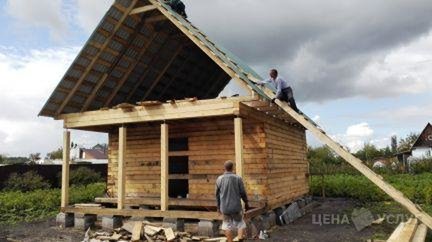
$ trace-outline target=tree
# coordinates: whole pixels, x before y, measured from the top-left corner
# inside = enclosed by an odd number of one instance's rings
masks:
[[[384,155],[384,154],[383,150],[379,150],[375,145],[369,143],[365,143],[362,149],[361,149],[354,154],[355,156],[361,160],[366,161],[371,161],[377,158],[383,157]]]
[[[398,152],[402,152],[410,150],[412,146],[418,138],[420,134],[412,132],[409,134],[404,138],[400,139],[398,147]]]
[[[0,155],[0,164],[4,164],[5,160],[5,157],[2,155]]]
[[[63,155],[63,150],[62,148],[58,148],[58,149],[47,154],[47,159],[54,160],[58,159],[62,159]]]
[[[38,153],[33,153],[29,155],[30,164],[36,164],[36,161],[40,160],[40,155],[42,154]]]
[[[341,159],[327,146],[322,146],[320,147],[315,147],[317,148],[309,147],[308,148],[308,152],[307,157],[309,161],[314,162],[320,162],[328,164],[339,164],[341,163]]]
[[[396,135],[395,135],[391,137],[391,151],[394,153],[398,152],[397,151],[398,144],[397,137]]]

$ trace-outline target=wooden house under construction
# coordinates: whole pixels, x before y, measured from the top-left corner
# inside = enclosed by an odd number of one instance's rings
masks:
[[[155,0],[117,0],[106,14],[39,114],[64,121],[64,155],[61,208],[63,212],[106,215],[206,219],[219,219],[214,194],[215,180],[223,171],[223,165],[226,160],[235,160],[236,173],[243,177],[253,209],[249,216],[279,207],[309,193],[305,128],[284,111],[270,102],[268,96],[251,82],[251,78],[260,79],[258,75],[226,50],[215,44],[189,22],[174,12],[167,5]],[[96,198],[96,202],[103,203],[105,208],[77,207],[69,203],[68,195],[69,177],[69,162],[68,151],[70,136],[69,129],[103,132],[109,134],[107,198]],[[232,97],[219,97],[220,93],[230,81],[237,81],[246,91],[247,95]],[[147,209],[133,209],[144,205]]]

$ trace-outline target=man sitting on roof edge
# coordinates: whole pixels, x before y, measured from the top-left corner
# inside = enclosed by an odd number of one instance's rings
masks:
[[[276,99],[287,102],[291,107],[293,109],[298,113],[301,113],[297,107],[296,104],[293,94],[292,88],[291,88],[286,80],[278,75],[278,71],[275,69],[271,69],[269,74],[270,78],[256,83],[259,85],[263,85],[267,83],[272,83],[276,88],[277,89],[276,96],[277,97],[272,100],[273,103]]]

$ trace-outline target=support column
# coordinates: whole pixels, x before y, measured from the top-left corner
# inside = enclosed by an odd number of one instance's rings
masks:
[[[61,207],[64,208],[68,206],[69,204],[69,176],[70,156],[70,131],[66,130],[64,130],[63,137],[63,156],[62,171],[62,175],[61,196]]]
[[[243,151],[243,125],[242,118],[238,117],[234,119],[234,126],[235,146],[235,156],[236,170],[236,174],[242,177],[244,176],[244,170],[243,166],[244,162]]]
[[[117,200],[118,209],[122,209],[124,208],[125,196],[125,158],[126,148],[127,128],[123,126],[119,128],[119,133],[118,140],[119,144],[118,157],[118,187],[117,191],[118,195],[118,202]]]
[[[169,179],[168,169],[169,155],[168,157],[169,148],[168,125],[166,124],[161,124],[161,211],[167,211],[168,209],[168,177]]]

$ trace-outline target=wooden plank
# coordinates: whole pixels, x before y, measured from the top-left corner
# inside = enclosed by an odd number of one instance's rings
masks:
[[[70,158],[70,131],[65,130],[63,134],[63,154],[62,173],[62,177],[61,198],[61,207],[63,208],[69,205],[69,178]]]
[[[426,240],[427,232],[427,228],[424,224],[420,224],[417,228],[417,229],[412,239],[412,242],[424,242]]]
[[[164,229],[165,236],[167,241],[173,241],[176,237],[172,228],[164,228],[163,231]]]
[[[143,226],[143,223],[141,222],[135,222],[134,226],[132,230],[132,234],[131,241],[138,241],[140,240]]]
[[[169,151],[169,134],[168,125],[164,123],[165,124],[161,124],[161,211],[167,211],[168,209],[168,171],[169,163],[168,165],[169,159],[168,153]]]
[[[157,9],[154,5],[148,5],[140,7],[139,7],[132,10],[129,14],[130,15],[140,14],[143,13],[151,11]]]
[[[124,207],[125,195],[125,166],[126,162],[125,160],[127,133],[127,128],[125,127],[120,127],[119,130],[119,137],[118,158],[118,202],[117,200],[118,209],[123,209]]]
[[[244,166],[243,145],[243,123],[242,118],[235,118],[234,121],[234,126],[235,146],[235,158],[236,170],[236,174],[242,177],[244,177]]]
[[[418,220],[414,218],[410,218],[405,224],[401,232],[398,237],[398,241],[403,242],[411,242],[412,239],[417,228],[418,222]]]
[[[332,149],[335,153],[339,155],[376,185],[397,202],[403,206],[417,218],[430,228],[432,228],[432,217],[417,206],[410,200],[403,195],[403,193],[394,188],[394,187],[383,180],[383,178],[374,172],[361,161],[328,136],[324,132],[303,116],[294,111],[288,104],[279,100],[276,100],[276,104],[306,128],[317,138]],[[276,96],[271,91],[267,89],[265,91],[268,96],[272,98]]]
[[[117,31],[122,25],[123,21],[127,18],[130,12],[134,7],[136,4],[138,0],[133,0],[128,8],[124,11],[122,16],[115,26],[110,35],[105,41],[98,53],[94,56],[90,63],[87,67],[85,71],[80,77],[72,89],[68,94],[56,112],[56,116],[60,114],[71,99],[76,91],[77,91],[82,83],[85,79],[88,73],[92,70],[94,65],[101,55],[106,47],[109,45],[110,41],[115,35]],[[115,6],[119,6],[121,5],[117,5]]]
[[[168,210],[170,211],[150,210],[125,209],[101,208],[103,209],[93,208],[81,208],[68,207],[60,209],[63,212],[68,213],[91,214],[112,216],[110,215],[119,216],[126,216],[149,217],[154,217],[158,218],[162,217],[169,218],[178,218],[193,219],[216,220],[220,220],[223,218],[216,212],[190,211]]]
[[[170,198],[168,202],[170,206],[194,207],[216,207],[216,199],[196,199],[174,198]],[[141,205],[147,205],[160,206],[160,197],[153,198],[125,197],[125,204],[128,205],[138,206]],[[99,198],[95,198],[95,202],[100,203],[109,203],[113,204],[117,203],[117,198],[109,198],[101,197]],[[265,203],[265,201],[250,201],[250,207],[262,207]],[[214,184],[210,184],[210,185],[213,190]],[[214,179],[216,179],[216,175],[215,177]]]
[[[95,126],[131,123],[156,121],[194,118],[201,117],[210,117],[232,115],[238,113],[239,107],[237,99],[229,99],[223,100],[209,101],[205,100],[193,102],[185,102],[174,105],[168,103],[158,106],[148,107],[138,106],[128,112],[113,109],[92,111],[75,114],[65,114],[58,117],[65,120],[65,127],[70,128],[78,128]]]

